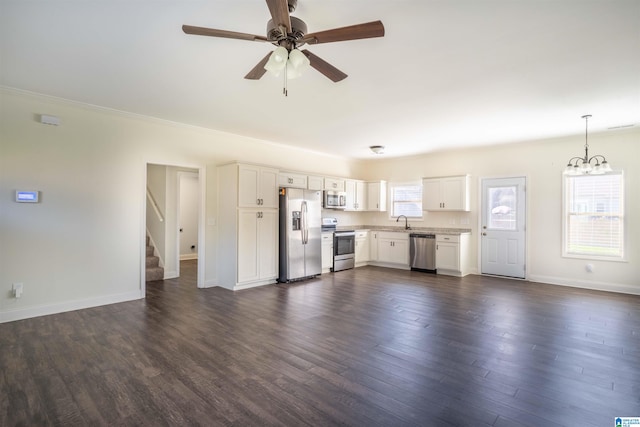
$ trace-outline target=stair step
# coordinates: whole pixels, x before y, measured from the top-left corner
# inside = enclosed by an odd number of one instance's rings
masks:
[[[161,267],[149,267],[151,268],[146,268],[145,279],[146,282],[162,280],[164,279],[164,269]]]
[[[152,246],[146,246],[146,256],[153,256],[154,254],[154,247]]]
[[[145,265],[147,268],[154,267],[158,267],[159,265],[159,257],[155,256],[147,256]]]

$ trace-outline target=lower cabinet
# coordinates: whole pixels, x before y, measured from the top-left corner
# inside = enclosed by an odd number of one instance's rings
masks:
[[[259,211],[254,209],[239,209],[238,214],[237,282],[237,288],[253,286],[251,285],[272,282],[278,277],[278,253],[276,249],[278,245],[278,211],[274,209],[267,209]]]
[[[330,272],[333,267],[333,256],[334,258],[333,249],[333,232],[329,233],[322,233],[321,238],[321,263],[322,273]]]
[[[369,262],[370,258],[369,232],[365,230],[356,230],[355,243],[355,266],[357,267],[365,265]]]
[[[398,268],[409,269],[409,234],[402,232],[390,232],[380,231],[378,232],[372,232],[371,239],[371,256],[370,260],[372,264],[376,265],[393,267]]]
[[[451,275],[461,277],[468,274],[469,270],[469,260],[468,253],[469,247],[468,243],[469,237],[468,233],[459,235],[436,235],[436,268],[438,274]]]

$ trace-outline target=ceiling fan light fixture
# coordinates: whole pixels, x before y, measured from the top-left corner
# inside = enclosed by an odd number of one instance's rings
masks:
[[[293,49],[289,54],[289,65],[295,69],[302,70],[306,68],[310,65],[310,61],[301,51],[297,49]]]
[[[289,54],[289,58],[287,62],[287,78],[291,79],[299,77],[310,65],[310,61],[302,52],[297,49],[293,49]]]
[[[278,76],[285,67],[287,63],[288,57],[288,52],[286,48],[280,46],[274,50],[266,64],[264,65],[264,69],[268,71],[275,76]]]
[[[375,154],[379,155],[384,154],[385,147],[380,145],[375,145],[369,147],[371,151]]]

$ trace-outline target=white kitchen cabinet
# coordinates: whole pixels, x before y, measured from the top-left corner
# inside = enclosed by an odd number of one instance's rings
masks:
[[[469,184],[469,175],[458,176],[431,178],[422,178],[423,192],[423,210],[428,211],[470,211]]]
[[[345,180],[346,202],[346,211],[361,211],[365,210],[366,206],[366,186],[364,181],[347,179]]]
[[[366,230],[356,230],[355,241],[355,266],[357,267],[362,266],[367,264],[370,259],[370,253],[369,232]]]
[[[307,188],[310,190],[318,190],[320,191],[324,189],[324,178],[320,176],[315,176],[309,175],[307,178]]]
[[[278,208],[278,170],[273,168],[268,168],[254,165],[241,164],[237,165],[238,171],[238,207]],[[228,181],[219,184],[222,185],[229,185]]]
[[[370,259],[371,262],[374,262],[378,261],[378,233],[380,232],[374,231],[370,231],[369,234]]]
[[[330,272],[333,267],[333,260],[334,256],[333,249],[333,232],[326,232],[321,234],[321,255],[322,269],[322,273]]]
[[[288,172],[280,172],[278,175],[278,185],[279,187],[307,189],[307,182],[308,178],[307,175],[299,174]]]
[[[237,273],[238,283],[245,284],[256,282],[275,280],[278,274],[278,258],[276,249],[278,242],[278,210],[272,210],[238,209],[238,232]]]
[[[251,165],[233,163],[217,167],[218,195],[217,199],[218,219],[215,232],[217,244],[216,251],[217,283],[224,288],[235,290],[275,283],[278,275],[278,214],[277,169]]]
[[[383,265],[394,266],[398,268],[409,268],[409,234],[400,232],[377,232],[377,256],[376,260],[378,264]]]
[[[386,203],[387,205],[387,190],[386,181],[379,181],[375,182],[366,182],[366,201],[367,211],[387,211]]]
[[[463,234],[459,235],[436,235],[436,269],[438,274],[451,275],[461,277],[468,274],[469,266],[469,254],[468,256],[469,247],[468,243],[469,239],[469,234]]]
[[[324,190],[343,191],[345,191],[345,181],[344,179],[334,178],[325,177],[324,180]]]

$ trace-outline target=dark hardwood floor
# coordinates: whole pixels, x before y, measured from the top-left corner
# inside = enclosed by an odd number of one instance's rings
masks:
[[[147,283],[147,299],[8,323],[0,324],[0,426],[62,425],[67,426],[107,425],[368,426],[613,426],[616,416],[640,416],[640,297],[479,276],[458,278],[371,267],[350,270],[299,283],[269,286],[234,292],[218,288],[196,289],[194,261],[182,264],[182,279]]]

